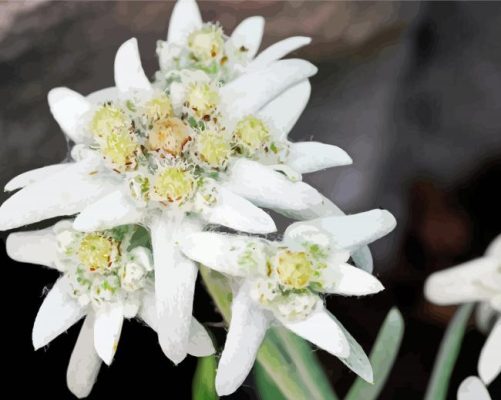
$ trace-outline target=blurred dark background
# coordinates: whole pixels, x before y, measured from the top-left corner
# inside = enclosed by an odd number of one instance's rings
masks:
[[[501,3],[441,3],[225,1],[213,2],[200,2],[204,20],[220,20],[228,34],[243,17],[259,14],[267,18],[263,47],[291,35],[312,35],[313,45],[294,54],[312,61],[319,66],[319,74],[313,78],[312,100],[292,133],[293,140],[315,139],[341,146],[354,158],[354,166],[321,172],[305,177],[349,213],[379,207],[391,210],[400,222],[395,232],[374,245],[376,273],[387,288],[383,294],[366,299],[329,298],[328,306],[368,351],[387,312],[395,303],[405,316],[406,332],[400,353],[381,399],[422,399],[443,332],[455,309],[427,304],[422,295],[423,282],[431,272],[480,255],[501,227]],[[150,77],[156,69],[155,41],[165,37],[172,2],[52,2],[0,2],[0,87],[2,98],[0,109],[0,185],[20,172],[65,159],[67,144],[47,108],[46,93],[54,86],[67,86],[85,93],[113,84],[113,55],[120,44],[133,35],[139,40],[143,63]],[[4,363],[4,390],[22,397],[34,391],[41,398],[72,398],[65,385],[65,370],[79,328],[73,328],[45,349],[34,353],[31,343],[31,328],[46,286],[50,286],[58,275],[53,271],[9,261],[1,244]],[[163,356],[152,331],[130,321],[125,325],[113,367],[103,367],[90,399],[114,396],[185,399],[191,397],[191,380],[197,359],[189,358],[176,368]],[[485,338],[471,323],[451,380],[449,397],[453,400],[459,383],[468,375],[475,375],[479,353]],[[342,396],[355,378],[337,359],[319,351],[319,355],[333,384]],[[225,330],[200,284],[195,308],[200,321],[215,323],[214,332],[222,344]],[[231,399],[257,399],[251,378]],[[489,389],[493,398],[501,398],[500,377]]]

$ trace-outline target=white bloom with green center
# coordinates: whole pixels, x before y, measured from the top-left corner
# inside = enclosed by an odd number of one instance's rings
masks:
[[[307,183],[290,179],[281,172],[293,170],[299,174],[352,162],[345,152],[335,146],[312,142],[286,144],[288,154],[286,164],[272,165],[267,157],[250,159],[237,152],[232,142],[234,129],[239,121],[253,115],[268,126],[272,143],[283,143],[308,101],[310,88],[307,78],[316,73],[316,67],[303,60],[277,60],[263,68],[243,75],[221,87],[210,81],[203,72],[179,72],[179,80],[174,80],[166,93],[151,85],[142,68],[136,39],[130,39],[119,48],[115,61],[115,87],[102,90],[85,97],[67,88],[55,88],[48,95],[51,112],[65,133],[76,145],[72,151],[72,161],[27,172],[13,179],[5,188],[16,191],[0,208],[0,229],[6,230],[54,217],[79,214],[74,223],[74,229],[84,232],[100,231],[127,224],[143,224],[149,228],[152,236],[160,345],[167,356],[177,363],[186,357],[197,267],[180,252],[177,244],[183,232],[198,232],[208,224],[218,224],[241,232],[265,234],[276,230],[273,219],[259,207],[271,209],[295,219],[305,219],[342,213],[337,207]],[[211,115],[202,117],[187,99],[189,90],[200,78],[200,83],[209,85],[209,91],[217,90],[217,96],[208,95],[209,102],[220,102],[210,106]],[[369,270],[373,264],[367,247],[352,255],[356,263]],[[231,154],[227,158],[225,140],[232,144]],[[203,133],[208,129],[221,136]]]
[[[6,247],[10,257],[17,261],[42,265],[59,270],[62,274],[47,294],[38,312],[33,329],[32,337],[35,350],[45,346],[85,316],[84,321],[69,363],[67,374],[68,387],[79,398],[88,396],[96,380],[102,361],[110,366],[117,348],[124,318],[139,318],[156,331],[160,322],[157,317],[153,287],[153,268],[151,250],[141,246],[131,248],[133,236],[139,228],[135,226],[124,226],[109,231],[86,233],[75,232],[70,221],[66,220],[43,230],[12,233],[8,237]],[[201,324],[191,316],[188,352],[193,355],[202,357],[214,353],[214,348],[211,339]]]
[[[450,305],[473,302],[481,302],[477,309],[479,320],[484,327],[492,328],[481,352],[478,363],[478,373],[483,382],[488,386],[501,372],[501,244],[501,235],[498,235],[488,248],[484,256],[466,263],[435,273],[429,276],[426,282],[424,292],[427,299],[435,304],[444,305]],[[495,321],[493,328],[488,321]]]
[[[203,23],[196,0],[178,0],[171,15],[168,30],[167,41],[157,41],[157,54],[159,58],[160,70],[156,74],[156,79],[160,82],[168,81],[170,72],[174,70],[187,69],[202,70],[209,74],[214,81],[228,82],[249,71],[253,71],[264,68],[294,51],[310,43],[311,38],[298,36],[288,38],[272,45],[257,55],[263,36],[265,22],[262,16],[253,16],[245,19],[236,27],[230,36],[225,35],[221,26],[217,23]]]
[[[288,227],[281,242],[274,242],[258,238],[211,232],[203,232],[191,234],[181,240],[181,248],[186,256],[199,263],[234,278],[234,293],[230,325],[224,350],[221,356],[216,378],[216,389],[220,395],[227,395],[235,391],[242,383],[251,369],[261,342],[269,326],[274,323],[279,323],[298,335],[336,356],[366,381],[372,382],[373,377],[371,365],[363,350],[344,328],[323,306],[323,294],[334,294],[348,296],[360,296],[374,294],[383,290],[383,286],[373,275],[348,263],[349,258],[360,248],[389,233],[396,225],[395,219],[389,212],[382,210],[373,210],[368,212],[346,216],[331,216],[293,224]]]

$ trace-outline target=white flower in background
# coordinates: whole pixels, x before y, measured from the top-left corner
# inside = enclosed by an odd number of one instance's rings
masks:
[[[344,151],[334,146],[314,142],[288,143],[286,138],[308,101],[310,88],[307,78],[316,72],[315,66],[303,60],[284,60],[275,62],[260,71],[243,75],[220,89],[201,72],[181,71],[165,93],[151,86],[142,69],[136,39],[130,39],[119,48],[115,62],[115,88],[105,89],[85,97],[67,88],[55,88],[48,95],[51,112],[67,136],[77,144],[72,151],[74,161],[42,168],[22,174],[7,184],[6,190],[22,189],[10,197],[0,208],[0,229],[6,230],[54,217],[79,213],[74,223],[75,230],[89,232],[108,229],[125,224],[142,224],[151,230],[155,270],[155,288],[159,318],[158,328],[160,343],[167,356],[177,364],[186,356],[197,267],[182,255],[176,244],[183,235],[201,230],[207,224],[217,224],[248,233],[269,233],[276,229],[271,217],[258,207],[269,208],[298,219],[329,213],[340,213],[339,209],[312,187],[300,181],[300,174],[352,162]],[[371,268],[370,254],[366,248],[360,255],[358,262]]]
[[[481,352],[478,364],[478,373],[483,382],[488,385],[500,374],[501,370],[501,234],[492,243],[487,250],[485,256],[457,266],[432,274],[427,280],[425,286],[425,297],[433,303],[441,305],[451,305],[472,302],[481,302],[480,311],[485,315],[487,307],[487,316],[481,319],[497,319]]]
[[[142,228],[135,226],[124,226],[112,230],[88,233],[77,232],[72,227],[72,221],[64,220],[51,227],[42,230],[13,233],[8,236],[6,247],[10,257],[17,261],[43,265],[60,271],[62,275],[50,290],[42,303],[34,323],[32,338],[35,349],[42,348],[85,316],[84,321],[69,363],[67,374],[68,387],[78,397],[86,397],[90,392],[99,372],[101,360],[110,365],[116,351],[124,319],[138,317],[156,330],[158,323],[155,312],[151,251],[145,247],[134,245],[135,238]],[[196,356],[206,356],[215,352],[211,339],[201,324],[191,317],[188,352]]]
[[[226,83],[246,72],[258,70],[266,67],[290,53],[310,43],[311,39],[307,37],[291,37],[274,44],[256,56],[262,41],[265,21],[263,17],[257,16],[247,18],[240,23],[229,37],[225,35],[221,26],[217,23],[203,23],[199,8],[194,0],[179,0],[176,4],[172,13],[168,30],[167,41],[157,41],[157,54],[159,58],[160,68],[156,75],[157,81],[162,85],[170,80],[170,72],[174,70],[187,69],[201,70],[210,75],[213,80]]]
[[[189,235],[181,241],[182,251],[193,260],[222,273],[235,278],[231,320],[224,350],[220,360],[216,378],[216,389],[220,395],[230,394],[240,386],[252,368],[256,355],[268,327],[276,321],[298,335],[336,356],[350,368],[370,383],[373,378],[370,362],[358,343],[324,307],[321,295],[325,293],[352,296],[372,295],[384,289],[381,283],[372,275],[347,263],[353,251],[389,233],[395,227],[396,221],[388,211],[374,210],[368,212],[346,216],[335,216],[294,223],[288,227],[281,242],[275,242],[253,237],[232,235],[212,232],[202,232]]]
[[[463,381],[458,389],[457,396],[457,400],[491,400],[489,393],[483,382],[476,376],[470,376]]]

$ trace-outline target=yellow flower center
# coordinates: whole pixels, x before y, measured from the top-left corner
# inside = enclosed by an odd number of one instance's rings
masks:
[[[172,115],[173,112],[171,100],[164,94],[160,96],[149,100],[145,106],[145,114],[150,120],[155,121],[161,119],[166,118]]]
[[[253,116],[249,115],[238,122],[234,132],[234,138],[237,144],[250,155],[252,155],[258,150],[266,145],[270,138],[269,130],[263,121]]]
[[[296,252],[289,250],[281,250],[276,254],[275,265],[279,280],[281,284],[287,287],[295,289],[302,289],[307,287],[313,274],[312,264],[305,252]]]
[[[189,107],[194,111],[197,116],[201,118],[205,116],[209,115],[214,111],[217,106],[219,102],[219,96],[217,92],[207,83],[197,83],[190,86],[187,98],[187,102]]]
[[[111,238],[98,233],[91,233],[85,235],[82,239],[79,247],[77,251],[78,257],[81,263],[91,272],[107,270],[118,255],[118,243]]]
[[[197,148],[200,159],[215,168],[220,168],[224,166],[228,160],[231,154],[231,144],[221,135],[214,131],[203,131],[197,138]]]
[[[188,47],[195,58],[202,61],[208,61],[219,58],[224,53],[224,45],[223,32],[220,27],[214,25],[210,25],[202,28],[191,33],[188,38]]]
[[[160,201],[175,202],[182,203],[193,195],[193,193],[195,186],[195,178],[191,172],[181,167],[167,167],[167,168],[160,170],[157,174],[155,178],[152,197],[156,200]]]
[[[103,138],[116,131],[126,130],[130,124],[130,122],[126,115],[120,109],[110,105],[103,105],[94,114],[90,126],[91,131],[96,138]]]
[[[135,141],[133,136],[126,130],[122,129],[123,130],[117,130],[110,133],[103,138],[101,145],[101,151],[104,157],[110,161],[113,167],[121,171],[128,169],[134,168],[136,164],[135,156],[138,150],[138,145]]]
[[[170,118],[162,119],[155,122],[152,129],[149,134],[148,145],[151,150],[158,151],[162,150],[174,156],[180,156],[185,145],[191,139],[189,127],[183,123],[180,119],[173,117]]]

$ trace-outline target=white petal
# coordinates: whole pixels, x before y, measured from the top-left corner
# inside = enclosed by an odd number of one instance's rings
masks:
[[[425,296],[431,302],[442,305],[449,305],[468,302],[487,300],[492,297],[493,289],[488,288],[490,283],[495,282],[495,277],[499,263],[495,258],[487,257],[483,257],[448,269],[437,272],[429,276],[426,281],[424,290]]]
[[[268,320],[264,313],[256,306],[250,298],[246,286],[244,286],[237,293],[233,300],[232,307],[232,316],[224,348],[219,363],[216,378],[216,388],[218,395],[222,396],[231,394],[241,385],[253,367],[256,356],[269,324]]]
[[[123,323],[123,306],[119,303],[111,303],[102,306],[97,312],[94,327],[94,341],[95,349],[100,358],[108,365],[110,365],[112,361],[118,345]]]
[[[74,229],[85,232],[89,232],[108,229],[121,225],[138,223],[142,221],[143,214],[139,208],[131,201],[131,199],[120,190],[116,190],[105,196],[83,209],[74,222]]]
[[[188,353],[194,356],[199,357],[205,357],[215,353],[215,349],[212,340],[210,336],[203,325],[199,323],[196,319],[192,317],[188,347]]]
[[[25,172],[15,177],[8,182],[5,186],[4,191],[13,191],[42,180],[54,174],[67,168],[70,164],[65,163],[61,163],[39,168]]]
[[[277,140],[285,140],[304,110],[310,97],[311,91],[311,84],[307,78],[299,83],[294,85],[286,90],[259,110],[257,114],[258,117],[271,124],[273,131],[278,135]]]
[[[84,96],[68,88],[62,87],[51,89],[48,95],[48,101],[51,113],[60,126],[64,133],[72,140],[76,143],[82,143],[89,139],[84,129],[81,129],[81,117],[90,110],[91,104]]]
[[[300,173],[309,173],[332,167],[347,165],[351,164],[352,160],[348,154],[343,150],[336,146],[315,142],[300,142],[296,143],[292,143],[290,147],[290,152],[287,161],[288,165]]]
[[[241,158],[232,164],[224,186],[228,189],[244,197],[260,207],[269,208],[282,213],[286,213],[290,211],[302,211],[313,207],[323,201],[323,197],[315,189],[303,182],[292,182],[283,175],[266,166],[254,161]]]
[[[330,317],[338,324],[348,342],[350,350],[349,352],[349,356],[345,358],[339,357],[339,358],[345,365],[362,378],[369,383],[373,383],[373,372],[370,361],[364,351],[358,343],[352,336],[344,327],[333,315],[329,313]]]
[[[238,231],[261,234],[271,233],[276,231],[276,226],[271,216],[242,197],[222,187],[217,188],[217,204],[205,206],[202,211],[202,215],[209,223],[222,225]]]
[[[293,332],[314,344],[320,348],[340,358],[345,358],[349,356],[350,352],[349,344],[339,324],[327,311],[320,300],[315,310],[304,320],[290,321],[277,316],[283,325]]]
[[[331,243],[334,248],[352,250],[370,243],[384,236],[393,230],[396,225],[396,221],[392,214],[385,210],[377,209],[361,213],[343,216],[334,216],[321,218],[309,221],[295,223],[289,226],[283,236],[287,240],[304,241],[311,232],[318,230],[329,235]]]
[[[45,298],[37,314],[34,324],[32,334],[32,339],[35,350],[46,345],[73,325],[85,315],[85,308],[80,305],[77,301],[71,298],[68,294],[69,287],[66,278],[62,276],[54,285]]]
[[[204,357],[213,354],[215,350],[212,340],[204,327],[192,316],[189,338],[188,349],[188,353],[197,357]],[[145,294],[142,298],[142,304],[137,316],[141,319],[155,331],[158,329],[158,316],[156,310],[156,301],[154,292],[150,291]]]
[[[470,376],[464,380],[461,384],[458,389],[457,396],[457,400],[492,400],[485,386],[479,378],[475,376]]]
[[[259,16],[254,16],[245,19],[237,26],[231,35],[230,39],[236,48],[243,46],[249,50],[245,54],[251,59],[255,56],[261,44],[263,35],[265,22],[263,17]]]
[[[10,258],[19,262],[43,265],[52,268],[56,268],[57,252],[57,243],[53,229],[51,227],[45,229],[36,231],[18,232],[10,234],[7,238],[6,243],[6,251]]]
[[[263,68],[276,61],[284,57],[288,54],[298,49],[311,43],[311,38],[307,37],[299,36],[294,37],[290,37],[275,43],[264,50],[247,66],[248,70],[254,70]]]
[[[174,43],[183,44],[183,42],[191,32],[202,27],[202,20],[199,8],[195,0],[178,0],[175,5],[170,20],[168,30],[167,41],[170,43]]]
[[[67,371],[66,379],[69,390],[78,398],[84,398],[89,395],[97,378],[101,364],[101,360],[95,351],[93,333],[94,335],[94,316],[92,312],[86,316],[70,359]]]
[[[87,100],[93,104],[102,104],[111,101],[117,100],[119,97],[118,89],[115,87],[109,87],[91,93],[86,96]]]
[[[211,232],[200,232],[188,235],[180,240],[180,245],[181,249],[185,255],[193,260],[217,271],[234,276],[245,277],[256,273],[260,271],[265,271],[266,265],[266,259],[263,248],[264,244],[263,240],[255,238]],[[255,263],[255,269],[252,270],[247,267],[242,266],[241,258],[246,253],[250,253],[249,255],[254,257]]]
[[[126,93],[130,91],[151,91],[151,85],[143,70],[139,53],[137,38],[131,38],[120,46],[116,54],[114,67],[115,77],[115,84],[120,93]]]
[[[236,120],[248,115],[256,112],[267,103],[275,98],[288,88],[315,74],[318,70],[315,66],[305,60],[289,59],[275,62],[265,69],[245,74],[234,80],[223,87],[220,92],[222,107],[229,111],[229,115]]]
[[[494,322],[494,318],[496,317],[496,311],[492,308],[488,302],[482,302],[477,304],[475,312],[475,320],[477,328],[483,333],[486,334],[489,332]]]
[[[489,385],[501,372],[501,318],[499,318],[489,336],[482,349],[479,360],[478,367],[479,376],[486,385]]]
[[[99,174],[91,174],[95,166],[93,160],[86,159],[72,164],[62,171],[56,173],[43,180],[28,186],[17,192],[4,202],[0,208],[0,230],[6,230],[58,216],[71,215],[78,212],[101,197],[114,190],[113,183],[105,179]]]
[[[498,235],[491,243],[488,248],[486,252],[486,255],[497,257],[501,258],[501,235]]]
[[[373,273],[373,261],[371,252],[368,246],[363,246],[352,253],[351,256],[354,263],[358,268],[360,268],[369,273]]]
[[[363,296],[377,293],[385,289],[384,288],[380,281],[371,274],[360,269],[345,263],[334,265],[328,265],[326,273],[330,279],[331,284],[321,289],[323,292],[349,296]]]
[[[182,254],[177,243],[177,240],[200,228],[197,224],[182,221],[182,216],[164,214],[162,218],[156,218],[150,226],[155,268],[155,281],[156,303],[158,318],[158,331],[160,344],[167,357],[177,364],[183,360],[187,353],[189,335],[191,324],[193,301],[196,277],[198,271],[196,265]]]

